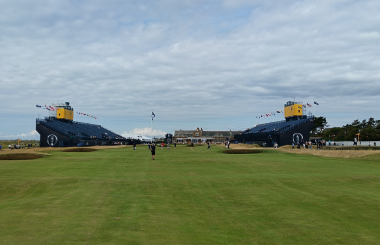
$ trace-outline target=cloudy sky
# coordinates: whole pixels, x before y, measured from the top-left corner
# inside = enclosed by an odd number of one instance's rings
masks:
[[[379,120],[380,81],[380,0],[322,0],[284,1],[234,0],[217,1],[205,0],[111,1],[43,0],[0,0],[0,139],[20,137],[29,138],[39,138],[35,130],[35,118],[47,115],[46,110],[37,109],[35,104],[46,105],[56,102],[69,101],[75,110],[101,117],[101,121],[76,115],[75,120],[100,124],[118,133],[137,133],[149,134],[151,110],[156,114],[153,127],[156,135],[180,129],[201,127],[205,130],[243,130],[256,124],[256,116],[283,109],[283,103],[295,99],[304,103],[318,102],[320,106],[314,106],[309,110],[318,116],[325,116],[330,126],[337,126],[372,117]],[[276,116],[276,120],[281,120],[282,116]]]

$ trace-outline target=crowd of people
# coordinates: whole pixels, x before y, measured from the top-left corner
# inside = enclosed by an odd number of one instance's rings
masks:
[[[307,149],[312,149],[312,143],[309,139],[309,141],[305,141],[294,143],[293,141],[292,145],[292,149],[295,149],[295,146],[297,146],[297,149],[301,149],[302,147]],[[315,144],[317,148],[318,149],[322,149],[323,145],[323,142],[321,140],[317,140],[316,139]]]
[[[19,144],[9,144],[8,147],[9,150],[19,149],[32,148],[30,147],[36,148],[34,147],[39,147],[39,144],[37,143],[33,143],[35,144],[30,143],[26,144],[23,143]],[[0,150],[2,149],[2,145],[0,143]]]

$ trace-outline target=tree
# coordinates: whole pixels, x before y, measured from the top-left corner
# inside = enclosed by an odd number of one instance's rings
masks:
[[[312,134],[321,133],[323,131],[327,124],[326,118],[324,117],[315,117],[314,120],[314,127],[312,131]]]

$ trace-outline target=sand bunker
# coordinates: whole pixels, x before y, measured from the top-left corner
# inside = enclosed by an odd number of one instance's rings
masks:
[[[62,150],[62,152],[92,152],[97,151],[97,149],[91,148],[72,148],[68,149]]]
[[[264,152],[262,150],[254,149],[229,149],[231,150],[226,150],[222,151],[222,153],[231,154],[253,154],[260,153]]]

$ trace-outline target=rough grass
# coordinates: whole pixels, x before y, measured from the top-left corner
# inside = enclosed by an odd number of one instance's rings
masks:
[[[262,150],[250,149],[233,149],[229,150],[225,150],[221,152],[223,153],[228,154],[253,154],[260,153],[264,152]]]
[[[82,148],[71,148],[63,150],[61,151],[64,152],[92,152],[97,151],[97,149],[91,148],[86,148],[80,147]]]
[[[135,152],[132,147],[106,148],[101,151],[82,153],[61,152],[62,149],[49,149],[49,157],[33,160],[0,162],[0,244],[12,245],[18,244],[224,244],[378,244],[380,240],[380,224],[378,220],[380,213],[380,155],[372,155],[359,158],[343,159],[290,154],[275,150],[265,150],[265,154],[222,154],[224,147],[214,146],[210,149],[199,147],[192,149],[178,145],[176,149],[156,150],[156,160],[152,161],[148,146],[138,146]]]
[[[303,149],[305,148],[297,149],[292,149],[291,146],[283,146],[285,147],[281,147],[278,149],[282,152],[298,154],[310,155],[326,157],[344,158],[348,158],[361,157],[371,155],[380,155],[380,150],[337,150],[333,148],[332,147],[330,151],[327,146],[322,148],[324,149],[318,149],[318,151],[315,145],[312,149]]]
[[[31,160],[40,158],[44,157],[44,155],[38,154],[20,153],[15,153],[11,154],[8,154],[0,155],[0,160]]]

